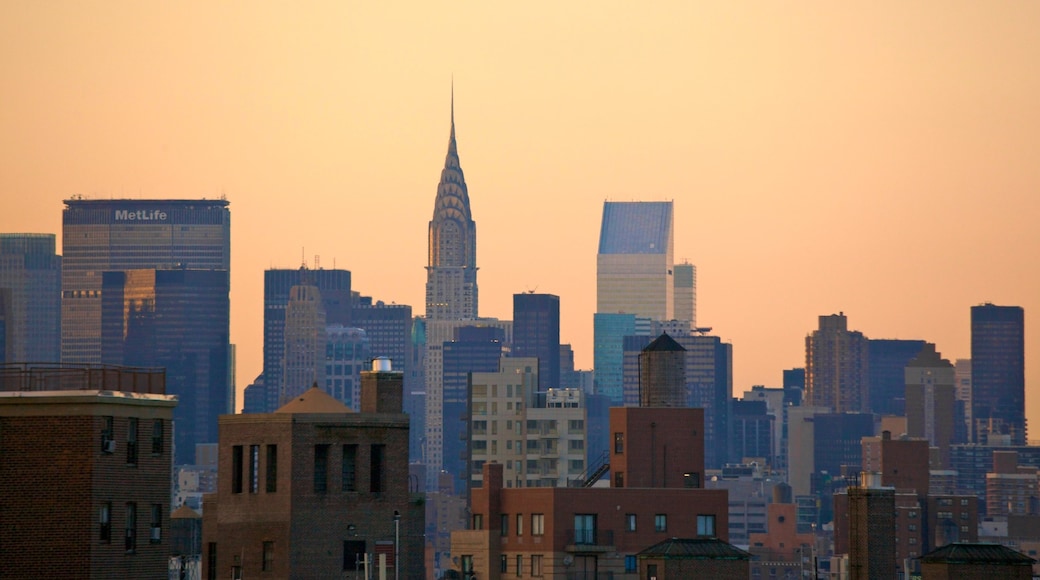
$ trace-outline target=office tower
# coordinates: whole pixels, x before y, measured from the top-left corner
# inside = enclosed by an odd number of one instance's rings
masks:
[[[867,412],[869,408],[868,377],[868,342],[861,332],[848,330],[846,318],[843,313],[819,317],[819,329],[806,337],[806,405],[829,407],[834,413]]]
[[[283,361],[285,353],[285,334],[286,312],[291,289],[307,280],[317,288],[322,298],[322,305],[326,314],[326,324],[351,325],[349,308],[343,308],[344,301],[349,307],[351,298],[351,273],[346,270],[334,270],[297,268],[293,269],[269,269],[264,272],[264,296],[263,395],[264,406],[254,412],[272,412],[278,408],[279,396],[283,388]]]
[[[504,333],[500,328],[488,327],[466,326],[457,329],[455,340],[443,344],[443,401],[442,406],[444,422],[442,428],[441,446],[443,450],[443,462],[441,468],[452,475],[458,492],[464,491],[469,478],[465,458],[465,433],[468,411],[470,374],[477,372],[491,373],[499,370],[499,360],[503,353]]]
[[[425,362],[427,344],[425,319],[421,317],[413,317],[410,331],[408,357],[405,370],[405,393],[404,408],[410,419],[410,425],[409,458],[412,463],[420,463],[426,468],[426,462],[424,458],[424,442],[426,438],[426,420],[427,416]],[[421,484],[425,488],[425,475]]]
[[[55,234],[0,234],[0,289],[6,288],[11,291],[11,310],[7,323],[10,336],[8,361],[59,363],[61,354],[61,257],[55,254]]]
[[[789,405],[798,406],[802,404],[805,387],[805,368],[784,369],[782,378],[784,394],[784,402]]]
[[[478,318],[478,299],[476,253],[476,227],[471,213],[468,191],[458,155],[455,132],[453,101],[452,103],[450,136],[445,163],[437,189],[433,217],[429,224],[429,248],[426,291],[426,317],[431,320],[470,320]]]
[[[373,358],[370,354],[368,338],[364,330],[331,323],[325,330],[325,354],[323,359],[325,379],[325,391],[356,412],[360,407],[360,382],[362,370],[367,367]]]
[[[364,555],[368,553],[371,573],[404,579],[423,578],[423,535],[425,527],[425,506],[410,495],[407,453],[409,423],[401,408],[402,373],[380,368],[362,373],[362,412],[353,412],[320,389],[313,388],[271,414],[231,415],[220,417],[219,480],[218,492],[205,497],[203,513],[203,577],[341,578],[357,580],[365,577]],[[385,558],[386,571],[378,571],[378,560]]]
[[[538,391],[544,392],[551,388],[559,388],[561,371],[560,358],[560,301],[558,296],[547,294],[521,293],[513,295],[513,333],[512,356],[538,359]]]
[[[597,258],[597,313],[626,313],[657,320],[670,320],[674,319],[673,202],[605,202]]]
[[[649,319],[637,317],[633,314],[625,314],[595,313],[594,318],[594,367],[595,371],[594,384],[595,394],[606,396],[613,405],[621,405],[624,399],[623,385],[624,337],[629,336],[647,336],[647,341],[640,348],[649,343]]]
[[[166,369],[166,393],[178,396],[178,405],[174,412],[175,464],[193,464],[196,445],[217,442],[217,417],[234,411],[233,386],[230,379],[229,316],[229,293],[227,273],[221,270],[147,270],[108,271],[102,274],[101,335],[101,362],[115,365],[162,368]]]
[[[955,425],[964,421],[956,414],[955,395],[955,373],[953,365],[936,351],[934,344],[927,343],[920,353],[906,365],[905,374],[907,434],[911,437],[923,438],[939,449],[942,468],[948,470],[950,463],[950,445],[954,443]]]
[[[639,356],[639,398],[641,407],[686,407],[686,375],[685,371],[686,357],[686,350],[667,334],[662,334],[643,349]]]
[[[769,416],[772,429],[771,439],[772,443],[771,452],[773,459],[770,465],[779,470],[786,470],[787,428],[788,418],[787,414],[788,406],[784,399],[785,393],[782,388],[769,388],[758,385],[752,387],[750,391],[745,391],[742,397],[742,401],[762,401],[766,407],[766,412]],[[734,415],[737,410],[734,406]]]
[[[285,349],[283,359],[283,380],[279,399],[283,405],[314,386],[325,387],[326,322],[326,316],[320,292],[317,287],[306,282],[292,287],[285,313],[285,329],[284,333]]]
[[[686,323],[689,331],[696,327],[696,266],[687,262],[674,265],[674,298],[675,302],[673,314],[675,320]]]
[[[0,288],[0,363],[13,362],[13,355],[9,352],[13,350],[13,346],[14,342],[12,337],[14,324],[13,320],[12,291],[10,288]]]
[[[990,434],[1008,435],[1012,445],[1024,445],[1026,440],[1026,429],[1024,409],[1024,310],[1017,306],[999,306],[988,304],[971,307],[972,412],[977,442],[985,443]]]
[[[964,420],[964,424],[956,429],[963,435],[957,439],[961,442],[970,442],[975,440],[973,432],[972,406],[971,359],[957,359],[954,364],[955,374],[955,393],[956,401],[959,407],[963,408]]]
[[[102,368],[81,366],[51,366],[9,365],[0,369],[5,385],[20,385],[11,391],[0,392],[0,479],[3,483],[3,524],[0,528],[0,578],[168,578],[170,561],[171,419],[178,399],[164,392],[162,371],[153,369]]]
[[[905,410],[905,381],[904,370],[907,364],[922,351],[926,343],[922,340],[867,339],[868,357],[868,374],[869,408],[871,412],[881,415],[903,415]]]
[[[730,443],[731,451],[730,462],[741,462],[762,459],[769,465],[775,465],[775,459],[773,453],[773,432],[774,416],[769,414],[766,401],[759,401],[732,400],[731,405],[731,428]]]
[[[559,349],[560,363],[560,388],[567,388],[580,389],[579,377],[575,367],[574,356],[574,352],[570,344],[561,344]]]
[[[222,271],[227,278],[230,270],[230,214],[227,200],[95,200],[66,199],[63,217],[62,301],[62,363],[97,363],[101,361],[101,296],[102,273],[108,271],[175,268]]]

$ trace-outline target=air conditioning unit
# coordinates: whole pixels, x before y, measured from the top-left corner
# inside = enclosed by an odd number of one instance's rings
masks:
[[[150,540],[157,543],[161,541],[161,528],[157,527],[151,527],[151,533]]]
[[[104,442],[104,453],[114,453],[116,450],[116,440],[109,440]]]

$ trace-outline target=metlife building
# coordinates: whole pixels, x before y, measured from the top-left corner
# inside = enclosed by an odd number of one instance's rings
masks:
[[[62,363],[102,363],[102,285],[104,272],[152,269],[220,270],[229,277],[230,263],[230,214],[227,200],[101,200],[71,199],[66,201],[63,216],[62,305]],[[226,314],[214,323],[228,324]]]

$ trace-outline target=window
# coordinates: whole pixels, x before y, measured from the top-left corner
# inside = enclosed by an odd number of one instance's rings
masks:
[[[461,571],[464,578],[470,578],[474,572],[473,565],[473,555],[461,555],[460,558]]]
[[[151,504],[151,512],[150,531],[149,542],[152,544],[156,544],[161,543],[162,535],[162,513],[163,509],[161,504],[155,503],[157,504]]]
[[[136,550],[136,503],[130,502],[126,504],[125,537],[125,551],[128,553],[134,553]]]
[[[516,536],[523,536],[523,514],[517,514],[516,519]]]
[[[634,573],[638,571],[637,557],[634,555],[625,555],[625,573]]]
[[[536,513],[531,515],[531,534],[535,536],[539,536],[544,535],[544,514]]]
[[[624,432],[616,432],[614,435],[614,454],[623,454],[624,450]]]
[[[508,536],[509,520],[509,514],[500,514],[500,535],[504,537]]]
[[[243,479],[242,475],[243,463],[243,446],[237,445],[232,447],[232,493],[237,494],[243,492]]]
[[[716,524],[715,515],[697,515],[697,532],[699,536],[715,536],[715,522]]]
[[[344,444],[342,452],[342,491],[347,492],[353,492],[357,491],[356,482],[356,469],[358,444]]]
[[[542,555],[531,555],[531,575],[534,576],[539,577],[543,575],[542,568]]]
[[[969,515],[968,512],[963,511],[961,512],[960,513],[960,519],[965,520],[969,519]]]
[[[916,524],[909,524],[906,528],[910,531],[916,531],[917,529],[917,528]]]
[[[667,532],[667,514],[656,514],[654,517],[654,522],[655,532]]]
[[[231,580],[242,580],[242,570],[241,566],[236,565],[232,566],[231,573]]]
[[[625,517],[625,531],[630,532],[635,532],[637,529],[637,518],[636,514],[632,513],[628,513]]]
[[[614,473],[614,487],[619,488],[624,488],[624,472],[619,471]]]
[[[163,453],[164,443],[164,428],[162,419],[153,419],[152,442],[152,446],[151,453],[154,455],[160,455]]]
[[[136,465],[138,462],[137,446],[138,436],[138,418],[128,418],[127,429],[127,464],[132,465]]]
[[[207,577],[212,579],[217,578],[217,543],[213,542],[208,543],[207,556]]]
[[[277,493],[277,445],[272,444],[268,444],[266,448],[266,493]]]
[[[700,488],[700,473],[696,472],[685,472],[684,475],[684,487],[689,488]]]
[[[101,543],[111,543],[111,502],[105,502],[101,504],[99,514],[99,519],[100,539]]]
[[[262,541],[262,571],[269,571],[273,570],[274,550],[274,541]]]
[[[967,498],[964,498],[960,499],[960,505],[963,506],[967,506],[969,505],[969,501]]]
[[[585,446],[585,441],[580,439],[574,440],[569,440],[568,445],[568,449],[571,451],[577,451],[584,450]]]
[[[658,580],[658,566],[655,564],[647,564],[647,576],[648,580]]]
[[[260,445],[251,445],[249,455],[249,493],[259,493],[259,455]]]
[[[568,425],[568,429],[573,432],[574,431],[580,431],[584,429],[584,420],[569,420]]]
[[[371,447],[371,464],[370,491],[373,493],[381,493],[383,490],[383,485],[385,477],[385,444],[373,444]]]
[[[471,530],[483,530],[483,514],[472,514],[472,523]]]
[[[366,544],[364,540],[345,540],[343,543],[343,571],[353,571],[357,572],[363,569],[364,556],[366,552]]]
[[[592,545],[596,544],[596,514],[576,514],[574,518],[575,540],[575,545]]]
[[[500,573],[504,573],[508,572],[508,556],[503,554],[500,558]]]
[[[522,577],[523,573],[523,556],[518,554],[516,557],[516,577]]]
[[[326,493],[327,489],[328,454],[329,444],[317,444],[314,449],[313,489],[315,494],[321,494]]]
[[[105,416],[102,420],[101,443],[101,452],[110,454],[114,452],[114,418],[110,416]]]

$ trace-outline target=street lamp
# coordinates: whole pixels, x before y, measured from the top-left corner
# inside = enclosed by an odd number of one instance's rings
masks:
[[[399,511],[395,509],[393,518],[395,526],[394,562],[395,580],[399,580],[400,578],[399,543],[400,533],[400,523],[401,515]]]

